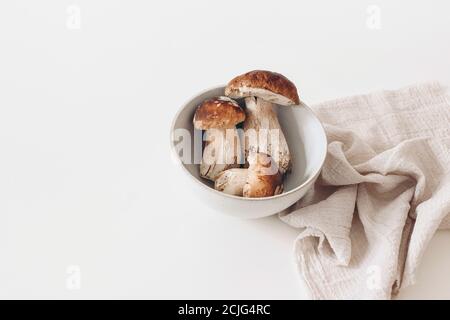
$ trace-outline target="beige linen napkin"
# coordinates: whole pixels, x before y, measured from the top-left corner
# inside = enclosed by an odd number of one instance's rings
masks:
[[[310,289],[313,299],[389,299],[400,287],[414,283],[416,270],[428,243],[437,229],[450,227],[450,220],[447,216],[450,212],[450,104],[445,88],[436,83],[408,87],[397,91],[387,91],[341,99],[320,104],[312,108],[324,124],[329,144],[327,158],[320,177],[315,186],[303,199],[280,215],[282,221],[302,230],[295,243],[295,252],[299,269]]]

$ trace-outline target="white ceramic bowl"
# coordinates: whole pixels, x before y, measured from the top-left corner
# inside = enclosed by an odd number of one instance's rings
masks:
[[[200,177],[198,161],[201,157],[201,146],[192,144],[191,150],[180,152],[182,140],[180,136],[180,132],[188,133],[192,142],[195,136],[201,140],[201,133],[193,129],[193,116],[198,105],[206,99],[224,94],[224,85],[200,93],[185,103],[176,115],[171,128],[171,147],[180,168],[180,174],[187,178],[194,193],[193,201],[198,200],[205,202],[210,207],[226,214],[242,218],[258,218],[275,214],[287,208],[304,196],[318,177],[326,157],[327,145],[326,136],[322,125],[310,108],[303,104],[299,106],[291,107],[276,106],[279,120],[288,143],[292,159],[292,172],[284,178],[284,193],[275,196],[264,198],[245,198],[226,194],[213,189],[213,183]],[[197,164],[193,163],[194,153],[197,157]],[[182,160],[183,156],[190,159],[190,161]],[[187,156],[191,152],[191,157]]]

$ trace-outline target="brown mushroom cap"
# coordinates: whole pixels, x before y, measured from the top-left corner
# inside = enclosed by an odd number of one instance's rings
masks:
[[[234,99],[253,96],[281,105],[298,105],[300,102],[296,86],[291,81],[281,74],[273,72],[261,70],[255,70],[236,77],[229,82],[225,90],[226,95]]]
[[[246,183],[243,189],[243,196],[252,198],[263,197],[267,197],[279,194],[283,192],[282,176],[276,164],[269,155],[262,153],[255,153],[250,155],[248,160],[250,164],[248,170],[248,174]]]
[[[228,97],[220,96],[218,97],[206,100],[201,104],[198,107],[195,113],[193,122],[195,128],[205,130],[214,128],[219,129],[225,129],[234,128],[239,123],[245,121],[245,111],[239,106],[237,102]]]

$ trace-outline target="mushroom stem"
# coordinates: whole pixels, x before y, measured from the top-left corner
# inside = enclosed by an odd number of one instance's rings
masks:
[[[233,128],[231,129],[210,129],[206,130],[203,137],[205,144],[202,161],[200,165],[200,175],[204,178],[214,181],[221,172],[231,168],[239,167],[242,160],[241,149],[241,145],[237,130]]]
[[[248,169],[235,168],[231,169],[221,172],[216,178],[215,183],[215,189],[231,195],[242,196],[243,194],[243,189],[246,182],[248,173]]]
[[[247,160],[251,153],[265,153],[271,156],[277,165],[282,174],[289,171],[291,167],[291,158],[288,145],[273,107],[273,103],[257,97],[245,97],[246,109],[246,119],[244,123],[245,139],[245,156]]]

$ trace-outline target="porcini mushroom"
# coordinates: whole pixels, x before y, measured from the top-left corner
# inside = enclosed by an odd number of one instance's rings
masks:
[[[269,154],[276,162],[281,172],[284,173],[290,170],[291,166],[291,157],[285,137],[279,123],[277,115],[273,108],[273,104],[277,104],[283,106],[289,106],[298,105],[300,102],[296,87],[291,81],[281,74],[268,71],[255,70],[236,77],[229,82],[225,90],[227,96],[235,99],[240,98],[245,98],[246,108],[246,119],[244,123],[244,129],[246,134],[245,149],[245,155],[247,158],[251,152],[256,153],[260,152]]]
[[[283,192],[283,176],[274,160],[269,155],[262,153],[251,153],[248,159],[249,165],[247,179],[243,189],[243,196],[253,198],[274,196]]]
[[[243,196],[243,189],[246,182],[248,173],[248,169],[240,168],[232,168],[222,172],[216,176],[215,185],[215,189],[222,192],[232,195]]]
[[[204,136],[205,146],[203,150],[202,161],[200,165],[200,175],[205,178],[214,181],[217,175],[223,171],[232,168],[239,167],[242,161],[241,152],[241,143],[235,125],[245,120],[245,113],[237,102],[227,97],[220,96],[215,98],[206,100],[198,107],[194,116],[193,122],[196,129],[206,130]]]

